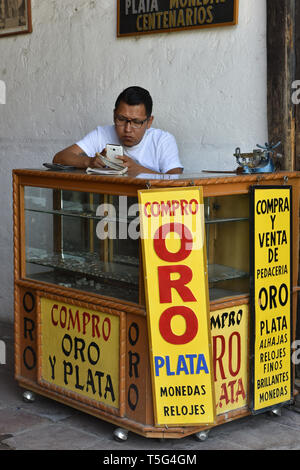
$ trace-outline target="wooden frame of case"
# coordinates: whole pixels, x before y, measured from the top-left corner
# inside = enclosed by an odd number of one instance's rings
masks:
[[[140,269],[140,304],[105,297],[25,278],[24,213],[24,187],[28,186],[119,195],[136,196],[138,190],[148,188],[187,187],[191,185],[203,186],[204,197],[230,195],[249,194],[250,187],[257,184],[274,185],[291,184],[293,193],[293,256],[294,264],[292,280],[293,292],[292,304],[294,321],[296,317],[298,287],[299,205],[299,194],[300,176],[293,172],[284,172],[268,174],[213,177],[200,175],[183,176],[178,179],[163,178],[157,179],[143,179],[139,178],[86,175],[83,171],[61,172],[34,170],[13,170],[14,203],[14,263],[15,286],[15,377],[20,386],[78,409],[145,437],[160,438],[180,438],[199,432],[208,426],[170,427],[154,427],[153,408],[147,336],[147,320],[144,302],[142,269]],[[40,355],[42,346],[41,341],[39,302],[41,296],[51,298],[63,299],[67,302],[91,307],[95,310],[102,310],[120,316],[120,366],[119,370],[120,398],[118,411],[102,405],[96,406],[91,400],[79,398],[74,393],[68,393],[59,387],[45,385],[40,378]],[[209,302],[211,311],[249,303],[249,294]],[[216,425],[251,414],[247,405],[229,412],[217,415]],[[139,354],[143,367],[140,376],[130,376],[127,358],[130,350]],[[131,392],[139,390],[139,404],[138,409],[128,406],[128,398]],[[130,344],[128,333],[133,324],[140,330],[139,341]],[[249,364],[247,368],[250,375]]]

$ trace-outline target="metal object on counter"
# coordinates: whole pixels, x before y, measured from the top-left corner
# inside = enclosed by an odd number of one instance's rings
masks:
[[[240,148],[236,148],[235,155],[237,162],[242,169],[242,173],[246,174],[253,173],[263,173],[274,172],[275,168],[273,160],[274,150],[276,148],[282,143],[278,142],[274,144],[265,143],[265,147],[257,144],[258,149],[254,149],[252,153],[241,153]]]

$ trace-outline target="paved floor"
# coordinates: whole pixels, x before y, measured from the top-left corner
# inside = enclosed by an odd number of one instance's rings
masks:
[[[127,441],[123,442],[114,441],[113,434],[115,426],[43,397],[38,396],[34,403],[25,403],[22,398],[22,391],[16,383],[13,377],[13,334],[12,325],[0,324],[0,339],[6,343],[6,365],[0,365],[0,450],[85,450],[122,452],[136,450],[155,450],[159,452],[172,451],[188,452],[192,455],[194,451],[207,450],[291,450],[300,449],[300,411],[300,406],[284,408],[280,417],[267,414],[252,416],[228,423],[211,430],[208,439],[201,443],[192,436],[180,439],[161,441],[157,439],[147,439],[130,432]]]

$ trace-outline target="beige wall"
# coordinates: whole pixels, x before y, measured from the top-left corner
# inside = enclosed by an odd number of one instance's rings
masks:
[[[11,168],[40,167],[43,162],[51,160],[54,153],[64,147],[71,144],[98,125],[111,123],[113,106],[117,94],[126,87],[133,84],[147,87],[153,95],[155,120],[153,125],[168,130],[175,135],[186,170],[199,169],[231,169],[236,166],[232,155],[238,145],[244,151],[250,151],[258,143],[264,143],[267,139],[266,96],[266,0],[240,0],[239,24],[236,26],[116,39],[116,2],[112,0],[32,0],[33,34],[0,38],[0,80],[6,84],[6,104],[0,104],[0,180],[2,199],[2,222],[0,226],[0,320],[12,321],[13,303]]]

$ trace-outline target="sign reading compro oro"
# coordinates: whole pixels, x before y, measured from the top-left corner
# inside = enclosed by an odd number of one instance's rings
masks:
[[[193,187],[176,189],[148,190],[139,192],[141,229],[146,289],[149,342],[155,417],[156,425],[181,425],[213,423],[215,419],[215,406],[211,351],[211,339],[209,325],[208,290],[204,227],[204,214],[202,188]]]
[[[40,382],[64,388],[81,396],[109,406],[119,408],[119,317],[89,310],[65,303],[52,300],[45,298],[41,298],[41,363]]]
[[[290,187],[257,187],[252,190],[253,220],[253,255],[251,274],[253,279],[252,300],[253,330],[252,335],[253,340],[252,353],[254,358],[252,366],[253,372],[252,409],[257,412],[290,401],[292,397],[291,342],[291,277],[292,271],[291,248],[291,218],[292,204]]]
[[[119,37],[123,36],[154,33],[159,33],[189,29],[219,26],[232,25],[237,23],[238,11],[238,0],[118,0],[118,25],[117,34]]]

